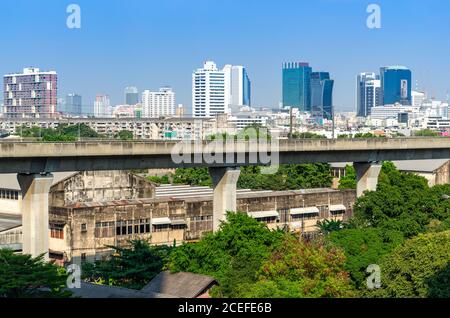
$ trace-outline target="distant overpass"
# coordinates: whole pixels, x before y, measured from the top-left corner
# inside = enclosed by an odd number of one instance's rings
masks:
[[[211,144],[204,142],[196,145],[192,142],[182,143],[186,145],[192,145],[188,151],[184,150],[183,154],[191,156],[191,162],[175,163],[171,155],[173,148],[181,143],[173,141],[122,141],[98,140],[94,141],[70,142],[34,142],[0,141],[0,173],[35,173],[71,171],[122,170],[158,168],[195,167],[232,167],[265,164],[258,156],[257,162],[251,161],[251,156],[259,153],[257,142],[234,142],[234,150],[219,146],[211,151]],[[293,164],[339,162],[377,162],[395,160],[441,159],[450,158],[450,138],[374,138],[370,139],[323,139],[279,140],[279,144],[276,150],[267,148],[269,152],[278,150],[280,164]],[[234,158],[231,162],[208,162],[205,158],[208,154],[216,156],[222,155]],[[243,161],[237,160],[240,155],[246,156]],[[195,159],[199,155],[200,161]]]
[[[450,158],[450,138],[375,138],[371,139],[332,139],[276,140],[269,144],[259,143],[255,141],[234,141],[228,144],[209,142],[129,141],[96,140],[75,142],[34,142],[0,141],[0,173],[18,173],[18,179],[22,192],[23,252],[35,256],[48,252],[48,194],[53,181],[52,172],[75,171],[118,170],[188,167],[208,167],[213,181],[213,229],[217,230],[227,211],[236,211],[236,187],[240,172],[239,167],[250,165],[321,163],[334,162],[353,162],[357,178],[357,195],[361,196],[365,190],[376,190],[377,183],[382,161],[399,160],[440,159]]]

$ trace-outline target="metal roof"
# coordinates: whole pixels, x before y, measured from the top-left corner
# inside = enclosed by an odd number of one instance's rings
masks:
[[[306,214],[312,214],[319,213],[319,209],[318,208],[314,206],[315,207],[310,207],[294,208],[289,210],[291,215]]]
[[[252,217],[252,218],[256,218],[273,217],[278,217],[279,215],[277,211],[273,210],[274,211],[262,211],[252,212],[248,212],[248,215]]]

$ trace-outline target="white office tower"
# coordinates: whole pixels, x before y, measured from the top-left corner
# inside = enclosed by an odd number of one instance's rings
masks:
[[[426,94],[424,92],[414,91],[414,89],[411,93],[412,101],[412,106],[422,106],[422,105],[426,98]]]
[[[111,117],[112,115],[112,109],[110,105],[110,100],[108,95],[97,95],[95,99],[94,106],[94,117],[104,118]]]
[[[361,73],[357,76],[357,117],[368,117],[371,113],[371,108],[382,105],[381,86],[381,82],[378,75],[374,73],[367,72]]]
[[[211,61],[205,61],[203,68],[195,70],[192,75],[192,99],[193,117],[212,117],[222,113],[229,113],[230,93],[229,77],[231,72],[225,66],[225,70],[218,70],[216,64]]]
[[[142,94],[142,117],[149,118],[157,118],[165,116],[175,116],[175,94],[170,87],[163,87],[157,92],[152,92],[146,89]]]
[[[224,68],[225,71],[230,72],[228,77],[230,81],[230,89],[231,87],[230,95],[231,105],[236,106],[251,106],[251,99],[250,94],[251,86],[249,78],[245,68],[242,66],[238,66],[226,65]]]

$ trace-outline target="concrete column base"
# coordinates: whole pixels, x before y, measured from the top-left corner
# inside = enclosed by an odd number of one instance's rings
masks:
[[[17,178],[22,192],[22,248],[23,254],[30,254],[34,257],[44,254],[44,258],[48,261],[49,239],[49,191],[53,181],[53,174],[18,174]]]
[[[213,230],[214,232],[218,230],[221,222],[225,220],[227,211],[236,212],[236,195],[237,183],[240,173],[240,168],[209,168],[213,183]]]
[[[356,173],[357,181],[357,197],[361,197],[365,191],[376,191],[378,181],[378,177],[382,167],[382,164],[378,163],[362,162],[355,162],[353,165],[355,169]]]

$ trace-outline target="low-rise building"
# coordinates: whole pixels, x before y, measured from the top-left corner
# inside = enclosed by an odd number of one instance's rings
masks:
[[[49,257],[61,263],[100,259],[111,252],[110,246],[127,246],[132,239],[146,239],[152,244],[179,244],[186,241],[195,241],[213,230],[213,190],[207,187],[173,186],[158,186],[137,175],[123,171],[78,172],[51,186],[49,198]],[[356,195],[354,190],[313,189],[282,191],[253,191],[249,189],[239,189],[237,193],[237,210],[265,223],[271,229],[282,228],[303,233],[312,233],[318,231],[316,224],[318,220],[329,219],[347,220],[351,215]]]

